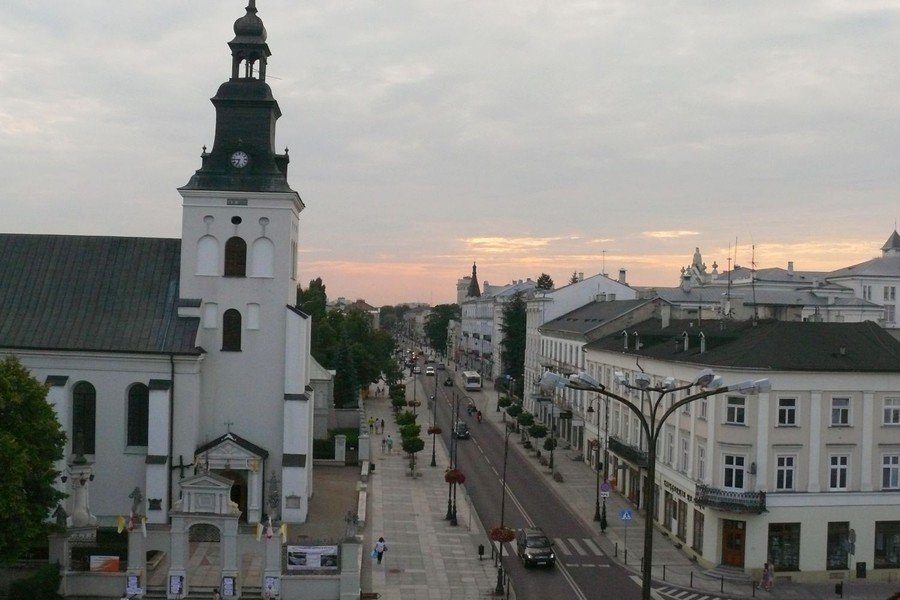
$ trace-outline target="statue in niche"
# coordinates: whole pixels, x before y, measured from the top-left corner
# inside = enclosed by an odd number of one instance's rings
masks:
[[[67,522],[68,514],[60,502],[56,507],[52,514],[53,518],[54,516],[56,526],[63,530],[65,530],[67,526]]]

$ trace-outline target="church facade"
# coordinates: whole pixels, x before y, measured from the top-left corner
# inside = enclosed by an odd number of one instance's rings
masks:
[[[287,182],[288,154],[274,151],[275,123],[282,113],[265,78],[269,53],[264,26],[252,1],[234,25],[229,76],[212,99],[216,114],[215,142],[209,151],[204,147],[200,167],[179,191],[184,202],[181,239],[0,234],[0,353],[16,355],[35,377],[49,385],[48,398],[69,438],[58,486],[70,496],[66,509],[70,526],[112,525],[132,507],[154,530],[165,531],[184,507],[181,483],[203,474],[231,489],[225,512],[251,524],[271,517],[289,523],[305,522],[312,489],[313,390],[310,386],[310,319],[295,307],[300,216],[305,204]]]

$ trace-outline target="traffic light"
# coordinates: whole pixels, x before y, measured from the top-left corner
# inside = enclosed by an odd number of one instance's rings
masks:
[[[843,582],[839,582],[835,584],[835,594],[839,596],[839,597],[843,597]]]

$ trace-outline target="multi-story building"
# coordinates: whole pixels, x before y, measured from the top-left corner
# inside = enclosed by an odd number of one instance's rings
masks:
[[[900,574],[900,343],[875,323],[834,323],[759,321],[663,321],[653,318],[587,343],[582,363],[585,371],[613,392],[646,412],[658,400],[662,411],[690,392],[662,396],[631,390],[617,383],[616,372],[633,382],[638,371],[649,374],[655,386],[670,378],[682,385],[694,381],[702,369],[713,369],[727,384],[767,377],[772,390],[749,397],[729,393],[688,404],[671,415],[661,427],[656,448],[655,521],[703,565],[725,564],[750,570],[769,561],[780,575],[797,581],[822,579],[863,565],[872,577],[886,579]],[[553,398],[554,404],[586,422],[584,446],[599,439],[606,460],[603,469],[618,491],[641,507],[644,503],[643,493],[648,444],[636,416],[619,402],[593,393],[566,389]]]

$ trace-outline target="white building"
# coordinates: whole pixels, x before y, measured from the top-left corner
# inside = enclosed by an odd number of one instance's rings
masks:
[[[887,579],[900,574],[900,515],[896,496],[900,491],[900,343],[874,323],[844,323],[780,322],[672,321],[665,328],[659,319],[651,319],[600,339],[586,345],[584,369],[608,389],[647,411],[645,400],[655,401],[659,395],[631,391],[615,382],[616,370],[633,382],[639,369],[650,375],[654,386],[671,377],[680,384],[694,381],[701,369],[712,368],[727,384],[768,377],[772,390],[755,396],[725,395],[695,402],[672,414],[660,430],[657,446],[656,513],[658,524],[705,566],[724,564],[750,570],[770,561],[779,576],[799,581],[828,579],[865,563],[870,578]],[[623,495],[641,506],[648,443],[635,416],[618,402],[589,392],[567,389],[557,393],[553,402],[585,421],[584,446],[598,438],[607,456],[603,470]],[[661,403],[663,410],[673,403],[667,396]]]
[[[37,379],[49,385],[48,398],[69,438],[60,472],[90,474],[92,478],[67,476],[58,485],[70,494],[79,484],[89,488],[89,506],[68,506],[71,524],[111,526],[136,503],[136,513],[147,517],[160,550],[168,553],[170,575],[192,579],[185,557],[188,530],[194,522],[181,488],[184,481],[197,501],[212,497],[199,488],[211,486],[233,503],[215,507],[221,519],[235,521],[220,530],[226,542],[221,566],[225,574],[237,572],[236,556],[230,553],[237,520],[255,523],[267,515],[291,523],[305,522],[312,489],[312,432],[313,400],[310,385],[310,319],[295,308],[300,216],[305,204],[287,182],[288,155],[274,151],[275,123],[282,113],[266,81],[267,46],[265,29],[251,1],[246,14],[235,22],[230,65],[223,64],[223,75],[231,75],[215,94],[216,126],[212,149],[201,154],[202,165],[182,189],[182,231],[179,239],[0,234],[0,352],[15,354]],[[128,497],[137,488],[139,501]]]
[[[638,298],[637,291],[626,284],[626,270],[621,269],[617,280],[611,279],[604,274],[599,274],[586,278],[579,276],[579,281],[554,290],[536,290],[534,296],[527,301],[526,328],[526,346],[524,376],[525,403],[530,401],[531,393],[546,367],[553,365],[562,358],[541,353],[542,344],[539,327],[565,314],[595,301],[632,300]],[[529,411],[534,407],[529,405]]]

